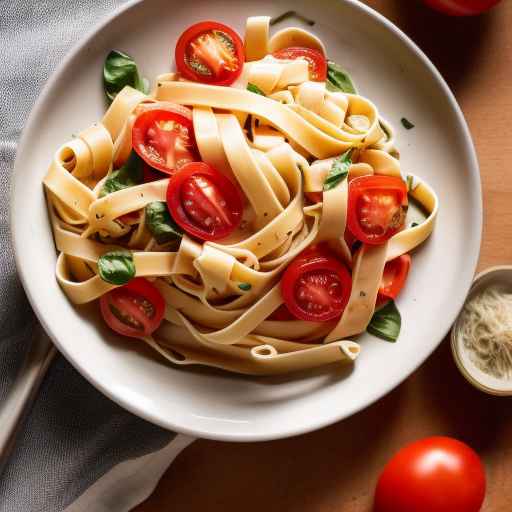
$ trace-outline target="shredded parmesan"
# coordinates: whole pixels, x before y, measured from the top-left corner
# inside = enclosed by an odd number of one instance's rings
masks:
[[[496,378],[512,378],[512,293],[499,286],[493,286],[477,294],[467,302],[461,314],[457,336],[469,352],[470,358],[475,365],[484,372]]]

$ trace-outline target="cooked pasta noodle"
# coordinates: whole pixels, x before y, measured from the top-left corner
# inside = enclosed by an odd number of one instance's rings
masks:
[[[140,337],[174,365],[200,364],[246,374],[270,374],[290,372],[336,362],[353,362],[361,351],[357,342],[346,338],[363,332],[372,318],[385,263],[419,246],[433,231],[438,205],[434,191],[418,177],[409,195],[421,204],[428,215],[425,222],[397,233],[383,245],[363,245],[353,256],[343,236],[347,225],[348,179],[324,193],[321,201],[307,203],[305,193],[321,192],[335,158],[350,149],[354,150],[348,178],[368,175],[401,176],[393,129],[380,115],[375,104],[360,95],[326,90],[325,82],[310,82],[306,60],[277,60],[267,53],[290,46],[307,46],[326,53],[320,39],[300,29],[287,29],[269,37],[269,17],[248,18],[245,40],[246,63],[238,80],[230,87],[188,81],[177,73],[160,75],[151,96],[127,86],[119,92],[101,120],[58,148],[43,179],[58,256],[55,274],[61,287],[75,305],[94,301],[119,286],[103,280],[98,269],[98,259],[108,251],[131,249],[137,276],[148,277],[166,301],[163,324],[152,335]],[[213,241],[202,241],[185,234],[178,246],[158,242],[146,226],[146,207],[157,201],[165,201],[170,178],[135,184],[103,195],[103,186],[128,159],[132,148],[132,128],[137,117],[158,108],[180,108],[192,124],[200,158],[239,186],[245,199],[242,223],[230,236]],[[283,303],[279,280],[290,262],[307,247],[324,241],[352,272],[352,293],[340,319],[320,322],[274,320],[271,316]],[[248,83],[260,89],[261,95],[247,90]]]

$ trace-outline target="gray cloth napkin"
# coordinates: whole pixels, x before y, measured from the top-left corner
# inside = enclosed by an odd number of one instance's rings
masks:
[[[13,454],[0,480],[0,512],[60,512],[100,477],[120,462],[160,449],[170,441],[172,434],[140,419],[120,408],[92,387],[59,355],[54,361],[19,438]],[[56,66],[78,39],[103,17],[124,2],[120,0],[87,1],[81,0],[0,0],[0,382],[0,400],[5,397],[24,356],[35,319],[17,277],[11,245],[8,219],[10,176],[15,156],[16,144],[31,108],[45,82]]]

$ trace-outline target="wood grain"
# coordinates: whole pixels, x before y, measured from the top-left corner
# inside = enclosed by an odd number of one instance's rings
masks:
[[[406,442],[426,436],[437,434],[454,436],[468,442],[482,455],[487,468],[488,490],[483,512],[510,512],[512,508],[512,399],[490,397],[475,390],[461,377],[452,360],[448,342],[447,339],[424,365],[400,386],[376,404],[347,420],[311,434],[287,440],[255,444],[233,444],[205,441],[197,441],[181,455],[164,476],[154,494],[133,512],[158,512],[168,510],[183,512],[277,512],[299,510],[303,512],[370,512],[374,486],[379,472],[390,456]],[[481,168],[485,214],[483,240],[479,268],[512,262],[512,144],[510,140],[512,115],[512,3],[506,0],[498,7],[482,17],[466,19],[447,18],[430,11],[415,0],[367,0],[367,4],[383,13],[416,41],[438,67],[452,88],[464,112],[476,144]]]

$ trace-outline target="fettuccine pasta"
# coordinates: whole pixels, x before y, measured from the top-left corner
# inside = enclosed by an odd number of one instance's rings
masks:
[[[192,26],[176,44],[177,72],[159,75],[149,95],[134,63],[117,91],[116,82],[130,58],[120,52],[111,52],[105,66],[105,88],[111,103],[102,119],[56,150],[43,182],[57,251],[56,277],[65,294],[76,305],[99,301],[105,321],[117,332],[143,341],[175,365],[206,365],[240,373],[258,375],[286,373],[333,363],[354,363],[362,347],[352,338],[365,331],[379,308],[398,293],[385,279],[398,260],[422,243],[433,231],[438,207],[437,196],[427,183],[412,174],[404,181],[392,126],[382,118],[375,103],[355,92],[344,90],[326,75],[325,47],[317,37],[300,29],[284,29],[271,36],[268,16],[248,18],[244,43],[228,26],[209,22]],[[425,212],[424,221],[407,226],[405,216],[408,200],[418,203]],[[299,275],[290,285],[291,271],[317,260],[326,264]],[[355,203],[356,183],[383,184],[385,194],[363,187]],[[395,183],[407,191],[397,205],[388,205],[399,198]],[[351,229],[356,221],[362,234]]]

